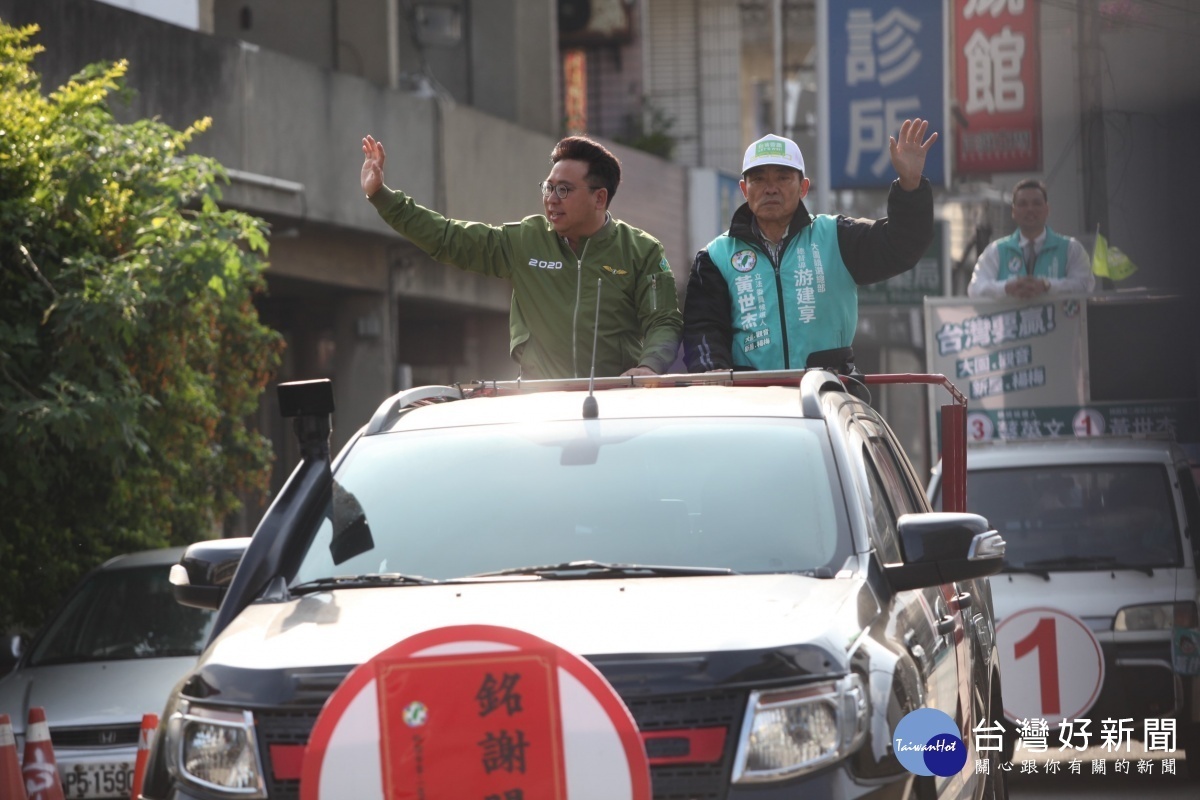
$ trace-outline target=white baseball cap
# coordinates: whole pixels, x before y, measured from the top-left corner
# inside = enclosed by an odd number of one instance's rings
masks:
[[[783,165],[804,172],[804,161],[800,149],[793,140],[771,134],[769,134],[753,142],[745,151],[742,170],[743,174],[752,168],[763,165]]]

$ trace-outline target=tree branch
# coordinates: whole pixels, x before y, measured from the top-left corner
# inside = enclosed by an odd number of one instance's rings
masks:
[[[11,357],[3,351],[0,351],[0,373],[5,379],[9,383],[15,387],[20,391],[29,399],[35,401],[39,399],[34,393],[21,383],[11,376],[3,362]]]
[[[18,244],[18,248],[23,256],[28,267],[32,275],[43,285],[50,291],[56,302],[61,299],[61,296],[49,281],[45,277],[32,258],[26,247],[22,244]]]

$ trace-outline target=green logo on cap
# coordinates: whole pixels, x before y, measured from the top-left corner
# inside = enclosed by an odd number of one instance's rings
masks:
[[[775,156],[783,157],[787,158],[785,143],[778,141],[764,141],[756,144],[755,151],[755,158]]]

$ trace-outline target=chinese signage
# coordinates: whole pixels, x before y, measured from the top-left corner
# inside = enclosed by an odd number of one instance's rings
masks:
[[[927,296],[935,297],[945,295],[949,281],[945,242],[947,227],[944,220],[934,220],[934,237],[928,250],[912,269],[882,282],[858,288],[859,305],[921,305]]]
[[[586,660],[528,633],[496,626],[470,625],[431,629],[400,641],[353,670],[325,703],[305,749],[300,777],[300,800],[418,800],[422,798],[465,798],[491,800],[651,800],[648,759],[636,723],[613,688]]]
[[[1136,774],[1141,775],[1177,775],[1177,720],[1173,718],[1148,718],[1137,720],[1131,717],[1094,719],[1086,718],[1061,718],[1053,724],[1050,719],[1033,717],[1017,719],[1015,729],[1018,738],[1013,758],[1019,761],[1019,774],[1074,775]],[[974,728],[976,751],[981,755],[1002,752],[1005,727],[1001,722],[991,723],[981,722]],[[992,768],[991,761],[986,757],[975,760],[975,774],[989,774]],[[1013,771],[1014,764],[1005,761],[997,767],[1004,771]],[[1141,730],[1141,741],[1134,743],[1136,731]]]
[[[1086,298],[1047,297],[1031,301],[981,301],[972,303],[961,298],[927,299],[925,304],[927,365],[930,372],[945,375],[968,396],[967,442],[1001,439],[1140,434],[1167,435],[1181,442],[1200,442],[1200,418],[1195,400],[1178,399],[1097,402],[1091,398],[1089,360],[1104,357],[1087,351],[1089,302]]]
[[[989,302],[928,305],[930,372],[945,374],[967,394],[971,410],[1019,407],[1084,404],[1084,379],[1083,324],[1086,303],[1078,299],[1062,300],[1050,298],[1027,304]]]
[[[584,50],[568,50],[563,55],[564,102],[567,131],[573,134],[586,133],[588,124],[587,111],[587,58]]]
[[[960,113],[955,132],[955,172],[959,175],[1002,172],[1035,171],[1041,170],[1040,76],[1038,44],[1038,4],[1032,0],[953,0],[953,58],[956,108]]]
[[[886,188],[896,176],[890,161],[889,137],[896,137],[904,119],[919,118],[929,120],[928,133],[945,131],[944,12],[943,2],[901,3],[894,0],[854,0],[848,3],[827,2],[828,74],[830,175],[832,188]],[[946,185],[944,159],[937,157],[941,145],[936,145],[925,165],[924,174],[935,185]]]
[[[392,722],[381,726],[380,744],[384,779],[384,797],[391,800],[455,795],[468,786],[476,788],[479,797],[509,800],[565,800],[566,793],[560,721],[558,717],[558,688],[552,652],[510,655],[497,653],[377,662],[380,719]]]

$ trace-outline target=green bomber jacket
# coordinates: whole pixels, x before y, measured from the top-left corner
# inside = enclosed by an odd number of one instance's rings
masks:
[[[661,243],[647,233],[608,216],[605,225],[591,237],[583,238],[577,256],[543,215],[533,215],[516,222],[494,225],[449,219],[418,204],[402,192],[384,187],[369,198],[382,218],[397,231],[440,262],[485,275],[507,279],[513,286],[510,314],[510,354],[520,365],[524,379],[587,377],[590,369],[594,329],[599,332],[596,354],[596,376],[614,376],[641,364],[661,374],[674,362],[683,327],[674,280]],[[597,326],[597,291],[601,299]]]

